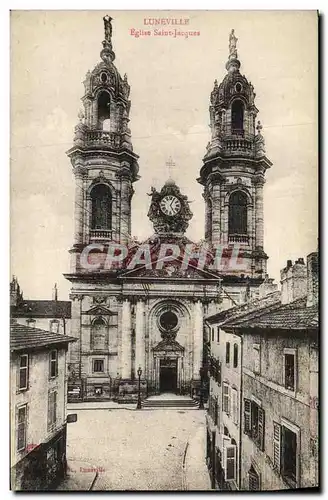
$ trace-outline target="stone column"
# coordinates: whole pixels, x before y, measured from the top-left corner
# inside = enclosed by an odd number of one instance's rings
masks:
[[[122,305],[122,320],[121,329],[122,333],[121,348],[121,357],[122,375],[122,379],[131,379],[131,304],[128,299],[124,299]]]
[[[128,163],[124,162],[121,167],[120,171],[121,183],[121,195],[120,218],[120,243],[127,243],[128,239],[131,213],[130,212],[131,184],[131,176],[130,167]]]
[[[142,369],[142,378],[146,378],[145,369],[145,309],[145,305],[143,300],[139,299],[136,305],[136,333],[135,356],[135,371],[137,371],[139,367]]]
[[[194,339],[193,348],[193,379],[196,380],[200,379],[199,371],[202,365],[203,351],[203,310],[201,301],[197,300],[194,304],[194,315],[193,313],[194,320],[194,324],[193,341]]]
[[[256,178],[255,181],[255,240],[255,246],[263,249],[264,239],[263,214],[263,186],[265,182],[263,178]]]
[[[75,244],[79,244],[83,243],[83,232],[84,214],[83,197],[84,173],[83,169],[77,167],[77,170],[75,172],[75,219],[74,242]]]
[[[212,190],[212,214],[211,218],[212,224],[212,245],[219,245],[221,237],[221,208],[220,203],[221,199],[220,194],[220,183],[216,179],[213,185]]]

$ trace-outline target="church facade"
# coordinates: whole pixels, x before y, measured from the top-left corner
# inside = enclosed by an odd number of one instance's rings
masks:
[[[189,221],[193,215],[187,198],[170,178],[159,191],[151,187],[148,217],[154,225],[154,234],[143,243],[131,239],[131,200],[134,192],[133,185],[139,178],[138,154],[134,153],[129,125],[130,89],[126,74],[122,79],[114,64],[115,56],[112,45],[112,18],[105,16],[105,37],[100,55],[101,61],[86,75],[83,107],[75,133],[73,146],[67,153],[72,163],[75,180],[75,229],[70,272],[64,276],[72,283],[70,296],[72,303],[71,335],[77,339],[70,349],[68,386],[71,396],[88,400],[115,399],[120,401],[136,399],[139,377],[143,396],[163,392],[198,395],[206,371],[208,338],[204,317],[256,296],[258,287],[265,279],[267,258],[263,245],[263,187],[266,169],[272,165],[266,157],[260,123],[256,124],[257,109],[254,103],[255,92],[252,85],[240,73],[234,31],[230,36],[227,74],[220,85],[215,82],[210,98],[211,140],[207,146],[198,181],[204,188],[205,214],[205,233],[203,242],[194,243],[185,236]]]

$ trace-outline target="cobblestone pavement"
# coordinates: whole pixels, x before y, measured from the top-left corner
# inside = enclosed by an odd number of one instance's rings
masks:
[[[88,462],[100,470],[93,490],[183,490],[189,487],[184,466],[187,443],[200,442],[194,438],[203,430],[205,434],[205,416],[203,411],[197,410],[162,410],[146,411],[129,410],[123,411],[100,409],[77,411],[78,421],[67,426],[68,459]],[[204,471],[204,451],[202,446],[196,450],[189,450],[192,456],[192,466],[197,472],[197,460]],[[193,477],[193,486],[206,489],[207,483],[202,473],[199,477],[199,482],[197,486],[197,477]]]

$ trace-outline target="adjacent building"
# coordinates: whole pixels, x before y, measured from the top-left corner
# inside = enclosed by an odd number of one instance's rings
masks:
[[[14,276],[10,284],[10,317],[16,319],[17,324],[25,325],[46,330],[53,333],[58,333],[66,335],[70,335],[71,309],[71,301],[58,301],[58,294],[57,285],[55,284],[52,295],[52,300],[33,300],[25,299],[21,290],[17,277]]]
[[[66,470],[66,410],[67,392],[66,357],[69,343],[74,342],[74,338],[28,326],[19,324],[13,319],[10,326],[10,407],[11,429],[11,489],[16,490],[24,490],[31,491],[53,489],[65,474]]]
[[[70,396],[90,400],[115,398],[119,400],[135,399],[138,387],[137,370],[142,369],[141,388],[144,395],[159,392],[188,393],[196,396],[200,393],[202,365],[206,363],[207,351],[204,347],[204,317],[215,312],[218,303],[223,300],[231,305],[243,302],[246,296],[256,297],[258,288],[265,278],[267,258],[263,245],[263,188],[266,170],[272,165],[265,154],[262,126],[255,123],[258,112],[254,102],[254,88],[240,72],[234,32],[230,34],[227,73],[219,86],[216,80],[210,98],[211,139],[207,146],[198,182],[204,187],[205,212],[205,240],[201,243],[192,242],[184,235],[192,215],[188,199],[170,178],[159,191],[152,187],[150,191],[150,205],[148,215],[154,226],[154,234],[144,242],[135,242],[131,236],[131,202],[134,192],[133,184],[139,180],[139,159],[133,148],[129,120],[131,104],[127,75],[121,76],[114,63],[115,55],[112,44],[112,18],[104,16],[105,33],[99,62],[92,71],[88,71],[84,83],[83,108],[76,127],[73,146],[67,153],[72,165],[75,179],[75,228],[70,271],[64,276],[71,282],[72,318],[71,333],[77,340],[70,352],[69,375]],[[199,266],[199,253],[205,245],[209,249],[208,258]],[[198,253],[198,258],[185,259],[186,253]],[[235,260],[231,257],[235,248],[237,252]]]
[[[218,338],[224,342],[222,346],[214,344],[211,350],[213,366],[220,366],[220,377],[213,376],[213,368],[210,384],[210,395],[215,400],[217,415],[213,411],[211,402],[207,425],[208,439],[208,457],[214,486],[219,489],[264,490],[275,490],[318,487],[319,483],[318,470],[318,358],[318,255],[316,251],[307,257],[307,264],[300,258],[293,265],[290,260],[281,272],[281,292],[272,292],[260,299],[208,318],[209,325],[220,332]],[[231,345],[240,353],[239,379],[231,371],[236,363],[229,356]],[[239,440],[234,425],[235,421],[239,422]],[[236,386],[238,396],[233,392]]]

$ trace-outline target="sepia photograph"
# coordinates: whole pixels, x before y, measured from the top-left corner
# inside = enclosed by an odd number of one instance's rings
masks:
[[[314,10],[11,10],[10,15],[10,436],[10,490],[35,492],[106,491],[170,491],[237,492],[302,490],[319,492],[319,323],[318,162],[319,12]]]

